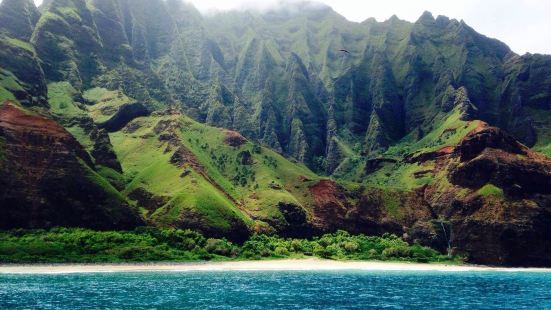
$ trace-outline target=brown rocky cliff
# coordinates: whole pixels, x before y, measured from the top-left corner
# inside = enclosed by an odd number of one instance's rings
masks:
[[[445,253],[450,243],[453,253],[465,256],[470,263],[516,266],[551,266],[551,171],[551,159],[529,149],[501,130],[482,123],[455,146],[450,146],[436,151],[417,154],[404,159],[405,163],[426,164],[431,167],[430,174],[437,178],[432,184],[410,191],[386,189],[365,189],[359,192],[347,190],[330,180],[321,181],[309,188],[314,202],[311,207],[312,224],[322,231],[347,230],[351,232],[378,235],[388,232],[403,236],[408,241],[434,247]],[[485,186],[494,190],[489,192],[484,191]]]
[[[100,177],[95,175],[90,157],[78,142],[61,126],[54,121],[25,111],[10,102],[5,102],[0,107],[0,213],[0,229],[21,228],[44,228],[58,226],[95,228],[99,229],[118,228],[131,228],[141,224],[141,220],[125,201],[114,189],[98,181]]]
[[[451,186],[443,191],[438,189],[438,183],[426,189],[425,197],[439,218],[448,223],[452,246],[456,252],[466,255],[471,262],[486,264],[546,266],[551,265],[551,178],[551,159],[543,155],[532,151],[498,128],[485,126],[474,131],[456,146],[452,154],[437,159],[438,165],[444,169]],[[493,193],[485,193],[480,190],[488,184],[500,190]]]

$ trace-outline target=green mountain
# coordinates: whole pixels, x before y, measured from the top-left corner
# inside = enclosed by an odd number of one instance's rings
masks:
[[[305,237],[343,229],[353,233],[382,234],[388,232],[402,236],[405,240],[464,255],[472,262],[519,265],[551,265],[551,237],[547,229],[551,221],[551,135],[551,55],[515,55],[505,44],[480,34],[461,21],[424,13],[415,24],[393,17],[381,23],[372,19],[353,24],[326,6],[309,2],[292,2],[266,12],[233,11],[203,16],[192,6],[180,0],[49,0],[38,9],[31,0],[3,0],[0,6],[0,209],[3,214],[0,228],[42,228],[62,226],[108,229],[144,226],[191,228],[210,236],[244,240],[253,233],[276,233],[282,236]]]

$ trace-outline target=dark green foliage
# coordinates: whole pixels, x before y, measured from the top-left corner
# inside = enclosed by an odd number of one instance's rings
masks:
[[[0,100],[7,99],[2,93],[6,91],[12,93],[14,98],[8,99],[16,99],[26,106],[47,106],[46,100],[47,90],[44,74],[39,64],[40,60],[36,57],[34,48],[28,41],[30,38],[29,28],[32,33],[33,23],[37,17],[31,12],[31,6],[36,10],[32,1],[24,0],[18,0],[12,1],[8,0],[0,3]],[[12,18],[17,20],[16,23]]]
[[[3,0],[0,6],[0,34],[16,39],[27,42],[30,41],[34,28],[40,16],[39,12],[32,0]]]
[[[43,69],[48,79],[56,81],[69,81],[75,87],[79,89],[90,83],[92,77],[100,73],[101,65],[99,57],[102,46],[92,15],[84,0],[55,0],[50,3],[38,22],[36,26],[31,41],[35,47],[38,55],[43,62]]]
[[[382,237],[370,237],[363,235],[354,236],[342,231],[333,234],[329,234],[309,240],[307,239],[283,239],[275,236],[257,235],[250,238],[241,248],[241,256],[245,258],[251,258],[258,259],[264,257],[276,257],[280,258],[291,257],[298,255],[310,256],[314,255],[322,258],[364,260],[398,260],[428,262],[448,261],[446,257],[431,249],[417,245],[410,245],[393,235],[386,235]]]
[[[395,260],[425,262],[450,262],[448,258],[429,248],[408,244],[395,236],[371,237],[360,235],[354,236],[342,231],[312,239],[283,239],[275,236],[255,235],[241,245],[232,243],[224,239],[207,239],[200,234],[189,230],[148,228],[144,227],[131,231],[96,231],[81,229],[56,228],[49,230],[15,230],[8,232],[0,232],[0,263],[55,262],[121,262],[186,261],[212,259],[249,259],[298,257],[314,255],[323,258],[335,259],[374,260]]]
[[[260,145],[257,144],[253,144],[252,151],[252,152],[256,154],[260,154],[262,153],[262,149]]]
[[[118,89],[154,110],[166,105],[179,107],[198,120],[214,126],[234,129],[248,138],[301,161],[316,171],[332,173],[342,165],[350,165],[360,154],[374,157],[408,137],[421,138],[430,131],[435,120],[442,119],[457,105],[466,105],[468,118],[478,118],[510,131],[519,139],[529,145],[548,146],[547,119],[534,121],[540,111],[529,111],[526,107],[536,108],[545,114],[549,112],[549,57],[538,55],[516,56],[504,44],[479,34],[463,22],[426,13],[414,24],[395,18],[379,23],[371,20],[361,24],[350,22],[326,6],[313,7],[299,3],[290,4],[299,14],[276,10],[268,14],[241,11],[204,17],[191,5],[179,1],[145,0],[52,0],[45,7],[38,23],[36,9],[30,0],[21,1],[7,0],[2,5],[4,15],[0,14],[0,32],[27,42],[33,34],[29,47],[36,50],[49,81],[70,81],[77,90],[92,86]],[[16,11],[21,27],[13,28],[11,11]],[[11,68],[6,68],[23,82],[28,82]],[[361,145],[352,155],[350,145]],[[455,94],[461,89],[461,101]],[[344,47],[349,53],[340,52]]]

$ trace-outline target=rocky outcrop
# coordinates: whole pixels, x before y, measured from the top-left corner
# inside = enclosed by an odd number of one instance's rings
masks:
[[[94,146],[91,154],[95,160],[95,164],[100,165],[111,168],[118,172],[123,173],[122,168],[114,151],[109,136],[105,130],[100,130],[96,129],[90,134],[91,138],[94,142]]]
[[[142,224],[141,219],[116,190],[94,172],[91,159],[79,143],[62,127],[52,120],[24,111],[13,103],[7,102],[0,105],[0,142],[1,146],[0,165],[0,213],[0,229],[23,228],[46,228],[59,226],[72,227],[84,227],[98,229],[131,229]]]
[[[510,203],[491,202],[478,200],[470,200],[455,204],[455,208],[463,211],[454,214],[449,218],[451,237],[451,244],[455,252],[465,255],[468,261],[481,264],[516,266],[549,266],[551,262],[549,258],[551,253],[550,235],[548,228],[551,223],[551,213],[549,209],[549,198],[545,200],[526,201],[517,201]]]
[[[280,202],[277,207],[283,217],[283,221],[277,221],[268,219],[267,222],[277,231],[278,235],[295,238],[303,238],[312,236],[322,232],[313,225],[312,225],[307,212],[304,208],[296,204]]]
[[[336,183],[330,180],[322,180],[308,188],[314,200],[312,210],[313,215],[312,222],[314,226],[321,231],[333,231],[344,226],[344,219],[346,216],[349,207],[346,197],[346,191]]]
[[[116,113],[108,120],[103,123],[99,124],[98,127],[106,130],[109,132],[113,132],[118,131],[122,129],[129,123],[136,118],[146,116],[150,114],[150,110],[142,103],[137,102],[135,103],[129,103],[124,105],[120,107]]]
[[[503,151],[506,153],[510,153],[518,155],[527,155],[529,149],[521,144],[511,136],[499,129],[494,127],[483,127],[470,134],[455,148],[454,153],[459,156],[462,162],[468,161],[480,155],[481,152],[489,148]]]
[[[380,169],[386,164],[392,164],[398,162],[394,159],[386,158],[373,158],[375,159],[370,159],[366,161],[366,164],[364,170],[366,175],[372,174]]]
[[[460,163],[456,165],[450,170],[449,179],[454,184],[470,188],[479,188],[487,184],[493,184],[505,190],[507,194],[515,197],[522,196],[529,197],[535,194],[551,194],[551,159],[530,150],[502,131],[496,128],[487,128],[467,136],[455,150],[455,155],[459,157]]]
[[[226,130],[225,129],[224,134],[225,132],[224,143],[233,147],[239,147],[247,142],[247,140],[239,133],[235,131],[230,130]]]
[[[456,253],[464,254],[472,262],[484,264],[519,265],[534,265],[543,266],[551,264],[551,234],[546,227],[551,223],[551,159],[530,150],[501,130],[491,127],[482,127],[467,135],[449,156],[438,158],[440,168],[444,162],[449,163],[445,171],[449,180],[454,186],[443,190],[437,190],[438,184],[426,188],[424,196],[438,218],[449,223],[449,240]]]
[[[168,197],[156,196],[146,190],[142,188],[136,188],[128,194],[128,197],[133,200],[137,201],[138,205],[143,208],[151,212],[153,212],[165,205],[170,199]]]
[[[311,186],[310,191],[314,201],[309,209],[312,215],[311,222],[315,227],[310,232],[345,229],[351,232],[378,235],[385,233],[394,233],[413,243],[418,243],[438,249],[444,253],[449,252],[464,256],[470,263],[513,266],[549,266],[551,262],[551,233],[547,228],[551,223],[551,159],[532,151],[501,130],[482,123],[455,146],[446,147],[436,151],[422,152],[406,157],[404,163],[429,167],[416,171],[413,176],[437,176],[445,178],[411,191],[402,191],[398,189],[369,189],[361,188],[355,191],[348,190],[329,180],[321,181]],[[387,161],[383,159],[368,161],[367,172],[375,171]]]
[[[428,161],[435,160],[440,158],[445,157],[453,153],[454,149],[453,147],[442,147],[444,148],[434,151],[426,152],[422,152],[414,154],[409,154],[404,157],[403,161],[406,163],[423,163]]]

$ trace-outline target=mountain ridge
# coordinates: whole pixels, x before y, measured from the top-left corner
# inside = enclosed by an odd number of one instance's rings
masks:
[[[384,21],[350,22],[331,9],[307,9],[294,12],[225,12],[214,16],[202,15],[192,6],[178,0],[49,0],[38,10],[30,1],[3,0],[0,9],[0,79],[0,99],[3,109],[16,105],[25,113],[38,114],[63,127],[79,144],[68,147],[68,152],[84,151],[89,159],[86,170],[57,168],[69,179],[86,180],[91,172],[100,192],[111,193],[120,199],[104,205],[109,212],[130,212],[128,227],[143,225],[197,229],[208,236],[245,240],[252,233],[276,233],[283,236],[306,237],[343,228],[351,232],[373,234],[394,233],[413,243],[417,242],[446,251],[449,244],[472,261],[495,264],[549,264],[549,237],[544,227],[550,221],[550,193],[526,179],[531,177],[547,185],[549,160],[535,151],[551,154],[551,78],[551,55],[515,55],[505,44],[477,33],[463,22],[425,12],[414,24],[394,18]],[[47,189],[30,181],[3,190],[11,195],[32,192],[30,198],[40,201]],[[16,155],[0,156],[0,180],[13,178],[8,167],[16,162]],[[2,131],[1,148],[24,149],[25,140],[11,141],[9,131]],[[73,225],[89,227],[101,219],[75,216]],[[25,26],[14,30],[6,16],[15,10]],[[59,199],[79,205],[88,203],[85,197],[68,195]],[[51,220],[38,226],[64,226],[66,222]],[[470,183],[467,175],[478,175],[481,183]],[[2,205],[17,207],[15,200],[3,200]],[[30,216],[32,207],[24,207],[22,217]],[[453,240],[443,240],[451,229],[454,233]],[[482,248],[492,248],[485,257]],[[17,132],[25,136],[25,127]]]

